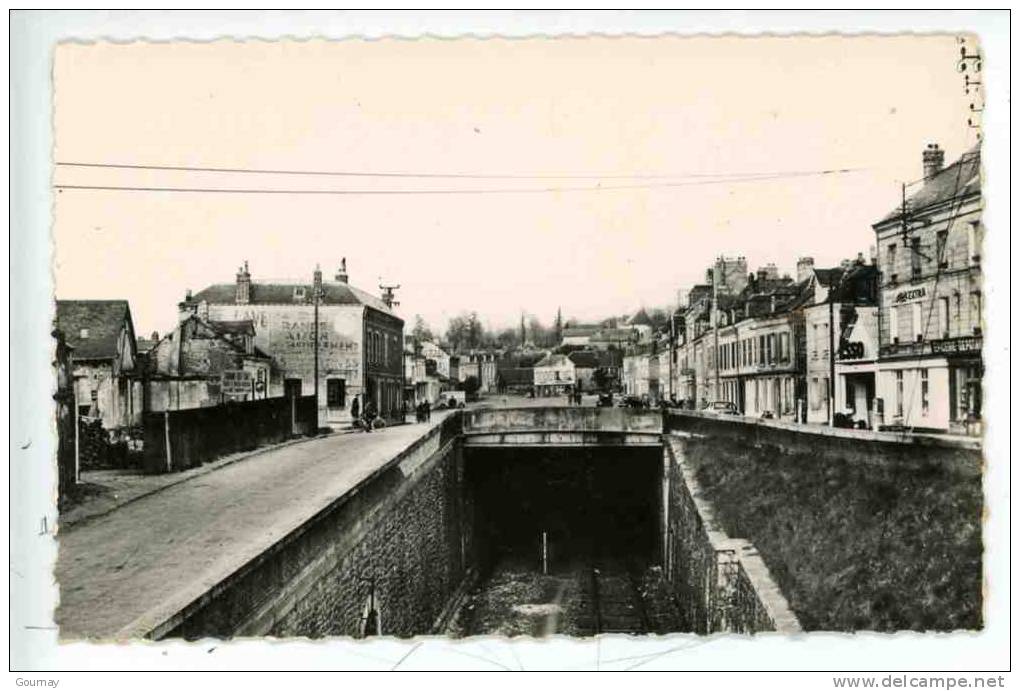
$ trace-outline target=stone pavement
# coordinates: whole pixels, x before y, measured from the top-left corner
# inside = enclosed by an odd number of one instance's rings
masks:
[[[421,437],[429,427],[437,424],[449,413],[435,412],[429,424],[406,424],[371,433],[336,435],[287,446],[251,456],[136,499],[112,511],[60,530],[55,575],[60,588],[60,603],[55,614],[62,639],[99,638],[122,639],[142,636],[288,534]]]

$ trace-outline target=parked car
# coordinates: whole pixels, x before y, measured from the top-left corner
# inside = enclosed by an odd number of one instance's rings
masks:
[[[708,412],[723,415],[739,415],[739,411],[734,403],[730,401],[715,401],[710,403],[703,408],[703,412]]]

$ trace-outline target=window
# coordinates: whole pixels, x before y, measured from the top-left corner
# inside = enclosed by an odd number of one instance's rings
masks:
[[[982,300],[980,291],[975,291],[971,293],[971,310],[972,314],[970,319],[972,326],[974,335],[981,335],[981,330],[982,318],[981,307]]]
[[[90,334],[89,329],[87,328],[81,328],[79,334],[80,338],[83,339],[88,339]]]
[[[978,233],[978,222],[973,222],[968,225],[968,255],[969,261],[973,264],[979,263],[980,259],[980,251]]]
[[[780,337],[780,356],[782,361],[787,362],[792,361],[792,354],[790,346],[790,333],[783,333]]]
[[[920,370],[921,382],[921,415],[927,417],[929,412],[929,382],[928,369],[926,368]]]
[[[293,299],[296,301],[303,301],[305,298],[305,288],[301,286],[295,286],[293,292]]]
[[[939,230],[936,235],[936,259],[938,263],[938,268],[948,268],[949,264],[949,258],[946,253],[946,248],[948,236],[948,230]]]
[[[896,257],[896,244],[895,243],[888,245],[887,250],[886,270],[889,282],[894,284],[897,280]]]
[[[921,275],[922,271],[921,257],[921,241],[919,237],[913,237],[911,240],[911,275],[915,278]]]
[[[898,307],[890,307],[888,311],[889,317],[889,335],[890,341],[894,344],[899,342]]]
[[[775,338],[774,334],[768,334],[766,341],[766,362],[770,363],[774,363],[774,342]]]
[[[345,380],[343,379],[331,378],[327,380],[327,407],[333,409],[342,409],[346,407],[346,401]]]
[[[923,335],[924,327],[922,323],[922,307],[920,302],[917,302],[911,305],[911,312],[912,332],[916,341],[919,341],[923,340]]]
[[[948,338],[950,333],[949,328],[949,297],[943,297],[939,299],[938,306],[939,333],[941,338]]]
[[[845,406],[853,413],[857,413],[856,404],[855,388],[850,377],[843,377],[845,385]]]
[[[811,356],[812,360],[818,360],[818,325],[813,323],[812,328],[812,352]],[[893,312],[892,308],[890,311]]]
[[[903,395],[904,391],[903,370],[899,370],[895,372],[895,396],[896,416],[902,419],[903,413]]]

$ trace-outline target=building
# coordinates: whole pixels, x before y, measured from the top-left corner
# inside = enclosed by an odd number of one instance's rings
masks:
[[[627,326],[635,331],[637,335],[637,340],[641,342],[647,342],[652,338],[654,330],[654,325],[646,310],[642,308],[627,321]]]
[[[144,377],[146,410],[155,412],[214,406],[229,401],[257,400],[270,397],[271,357],[255,345],[255,331],[251,320],[224,322],[207,321],[194,314],[185,313],[176,328],[162,337],[149,350],[144,359],[146,364]]]
[[[811,303],[804,308],[806,346],[807,422],[833,424],[836,414],[848,415],[855,421],[870,427],[870,412],[875,393],[874,362],[877,345],[877,334],[872,323],[877,317],[877,268],[866,264],[859,254],[857,260],[844,262],[839,268],[823,269],[811,268],[808,274],[812,296]]]
[[[879,344],[876,387],[878,426],[973,434],[981,433],[982,408],[983,346],[981,247],[984,231],[981,216],[983,206],[980,175],[980,148],[973,148],[948,167],[943,167],[944,151],[932,143],[922,153],[923,181],[913,194],[904,193],[904,202],[873,226],[877,240],[880,277]]]
[[[428,360],[433,360],[436,364],[436,370],[438,374],[445,378],[450,378],[450,355],[434,342],[424,341],[420,343],[421,354]]]
[[[79,415],[101,420],[104,429],[110,430],[133,426],[141,423],[143,409],[142,388],[136,367],[137,355],[134,328],[129,306],[127,300],[58,300],[56,304],[56,329],[62,333],[67,347],[72,349],[72,364],[75,392]]]
[[[392,421],[403,420],[403,320],[395,314],[387,301],[357,288],[348,282],[346,261],[342,260],[333,281],[324,281],[321,272],[316,268],[311,281],[257,281],[252,279],[247,263],[238,271],[235,282],[210,286],[181,302],[181,309],[209,321],[251,321],[255,332],[254,344],[272,358],[272,375],[269,385],[270,396],[289,394],[307,395],[318,389],[319,425],[349,424],[351,402],[358,396],[363,408],[369,400],[375,403],[381,417]]]
[[[535,375],[533,367],[519,367],[505,361],[499,361],[497,365],[497,391],[501,394],[534,395],[535,389]]]
[[[574,364],[566,355],[551,353],[534,365],[534,383],[537,396],[551,396],[564,395],[574,390],[576,382],[576,376]]]
[[[563,329],[560,345],[579,346],[584,347],[590,345],[592,337],[599,331],[600,327],[596,325],[577,325],[575,326],[568,326]]]
[[[633,328],[627,327],[605,327],[598,331],[589,338],[589,346],[598,350],[622,350],[632,344],[637,343],[640,337],[639,331]]]
[[[53,395],[56,415],[57,443],[58,506],[64,506],[74,493],[79,478],[77,417],[73,373],[73,349],[67,345],[64,334],[55,328],[52,334],[55,340],[55,359],[53,363],[56,379],[56,390]]]

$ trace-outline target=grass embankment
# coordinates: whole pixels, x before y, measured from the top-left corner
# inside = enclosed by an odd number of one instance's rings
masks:
[[[755,543],[805,630],[941,630],[981,628],[982,557],[981,518],[983,504],[980,477],[961,477],[938,468],[915,470],[878,468],[823,456],[790,455],[714,439],[690,444],[688,457],[704,493],[714,506],[719,521],[731,536],[747,538]]]

